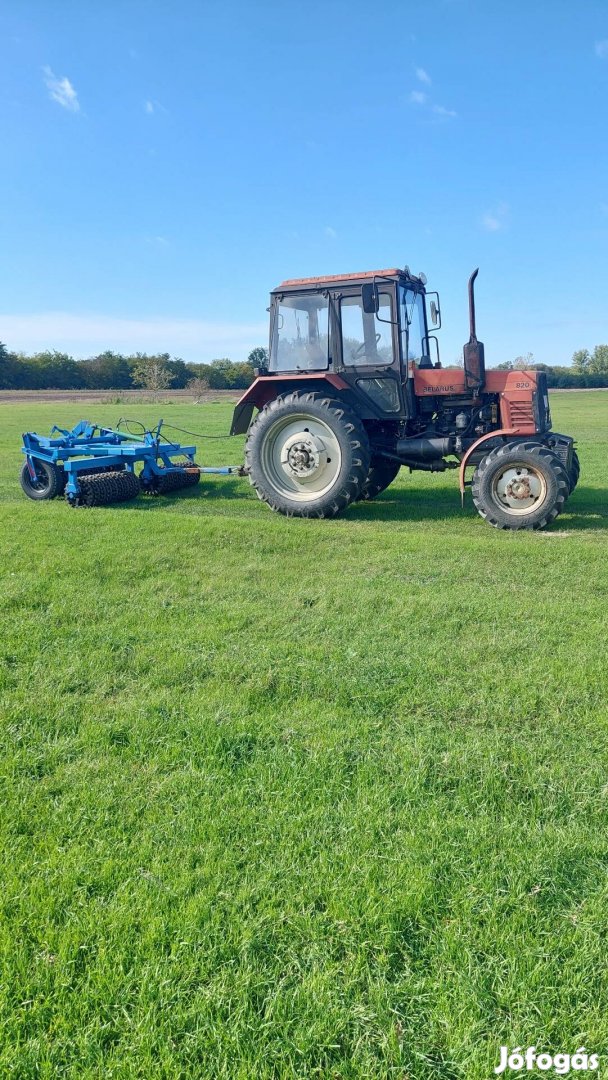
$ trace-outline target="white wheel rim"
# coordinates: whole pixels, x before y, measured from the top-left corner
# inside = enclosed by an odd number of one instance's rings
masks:
[[[342,467],[342,455],[339,443],[330,426],[323,421],[302,413],[290,415],[279,419],[270,427],[263,441],[261,456],[264,470],[276,490],[284,497],[295,501],[308,502],[321,499],[334,485]]]
[[[507,465],[495,475],[492,485],[492,493],[495,501],[504,512],[517,516],[525,516],[540,506],[546,497],[547,489],[546,480],[542,473],[528,464],[514,462]]]

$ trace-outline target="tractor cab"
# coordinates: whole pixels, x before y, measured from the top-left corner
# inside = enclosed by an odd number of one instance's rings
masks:
[[[407,413],[406,380],[412,363],[424,368],[432,368],[427,320],[424,276],[415,277],[407,270],[392,269],[334,277],[285,280],[271,295],[270,316],[270,342],[268,374],[280,377],[321,373],[339,373],[348,385],[368,397],[370,419],[380,414],[403,415]],[[432,301],[430,312],[437,326],[440,321],[438,299]]]

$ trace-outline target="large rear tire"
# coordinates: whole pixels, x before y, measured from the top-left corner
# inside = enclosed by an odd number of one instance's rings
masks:
[[[576,450],[573,450],[570,471],[570,494],[576,489],[580,475],[580,461]]]
[[[369,472],[359,496],[359,501],[371,501],[390,486],[397,476],[401,467],[399,463],[380,458],[373,458],[370,467]]]
[[[543,528],[557,517],[561,511],[569,494],[569,478],[558,456],[546,446],[531,442],[509,443],[492,450],[480,462],[473,476],[472,497],[479,514],[494,528],[516,530],[524,529],[535,530]]]
[[[245,452],[250,481],[260,498],[274,510],[288,516],[325,518],[335,516],[359,497],[368,475],[370,462],[369,442],[364,426],[357,416],[340,401],[315,392],[296,392],[273,400],[261,410],[249,431]]]
[[[50,500],[63,492],[65,485],[65,471],[52,463],[33,458],[33,464],[36,475],[35,481],[30,476],[27,461],[23,464],[20,475],[20,482],[22,489],[28,498],[37,501]]]

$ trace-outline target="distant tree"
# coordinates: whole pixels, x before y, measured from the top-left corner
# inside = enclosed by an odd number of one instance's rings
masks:
[[[497,365],[496,370],[513,371],[514,367],[513,361],[506,361]]]
[[[534,360],[533,353],[529,352],[527,354],[516,357],[513,362],[513,370],[528,370],[534,366]]]
[[[0,341],[0,389],[10,389],[19,388],[16,382],[15,359],[4,344]]]
[[[177,388],[181,389],[186,387],[189,379],[189,372],[186,364],[181,358],[167,359],[167,367],[171,377],[171,386]]]
[[[572,364],[575,369],[579,371],[582,371],[588,368],[591,358],[589,351],[586,349],[581,349],[576,351],[575,351],[572,357]]]
[[[230,390],[245,390],[250,387],[256,376],[254,368],[246,361],[242,361],[241,363],[232,365],[232,371],[230,377]]]
[[[200,403],[203,396],[209,389],[209,381],[207,378],[200,376],[196,376],[187,383],[187,388],[192,394],[194,399],[194,403]]]
[[[232,361],[226,357],[212,360],[209,365],[205,365],[205,376],[208,379],[210,388],[215,389],[221,389],[230,388],[231,384],[231,370],[233,366]]]
[[[126,389],[132,386],[131,370],[126,357],[109,350],[103,353],[80,362],[84,377],[85,386],[92,389]]]
[[[169,354],[150,355],[138,353],[130,359],[131,374],[134,385],[142,387],[154,394],[169,387],[172,382],[171,372],[168,366]]]
[[[83,388],[85,384],[83,371],[80,363],[69,355],[56,350],[48,350],[33,355],[27,359],[30,370],[29,382],[33,383],[32,388],[37,389],[51,388],[56,389],[78,389]]]
[[[604,345],[596,345],[593,351],[588,367],[591,372],[596,373],[608,373],[608,345],[602,344]]]
[[[252,368],[262,368],[267,366],[269,357],[268,351],[265,347],[257,346],[249,354],[247,360]]]

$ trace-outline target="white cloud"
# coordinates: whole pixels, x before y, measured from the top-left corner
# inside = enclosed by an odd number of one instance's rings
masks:
[[[78,112],[80,109],[77,92],[67,77],[56,77],[49,66],[45,66],[43,70],[45,82],[49,93],[50,98],[69,111]]]
[[[415,73],[418,80],[426,85],[430,86],[432,81],[425,69],[421,67],[417,67]]]
[[[448,118],[453,118],[457,116],[457,113],[453,110],[448,109],[441,105],[434,105],[432,111],[436,114],[443,117]]]
[[[608,59],[608,39],[604,39],[596,42],[595,45],[595,52],[597,56],[601,59]]]
[[[482,216],[481,223],[484,229],[489,232],[494,232],[499,231],[505,227],[508,210],[508,205],[505,203],[499,203],[496,208],[489,210]]]
[[[409,95],[408,99],[411,104],[422,106],[426,106],[428,110],[437,116],[445,119],[457,117],[457,112],[442,105],[430,103],[428,92],[420,90],[412,90]]]
[[[165,114],[169,113],[168,112],[164,105],[157,100],[151,99],[146,99],[144,103],[144,110],[148,115],[152,115],[158,112]]]
[[[14,350],[27,352],[50,348],[66,351],[78,357],[92,355],[106,349],[118,351],[168,351],[185,359],[206,361],[217,357],[228,356],[235,360],[243,358],[254,346],[267,342],[268,330],[267,323],[214,323],[196,319],[160,318],[127,319],[96,314],[80,315],[63,312],[47,312],[21,315],[0,314],[2,337]]]
[[[326,226],[324,231],[326,236],[332,239],[336,239],[338,235],[336,230],[332,226]]]

